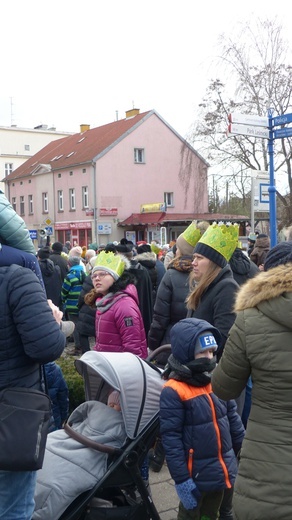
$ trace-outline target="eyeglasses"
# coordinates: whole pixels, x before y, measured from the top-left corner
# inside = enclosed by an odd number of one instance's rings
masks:
[[[96,278],[102,279],[106,276],[110,274],[111,273],[109,273],[105,271],[102,271],[98,273],[94,273],[91,277],[92,280],[98,279]]]

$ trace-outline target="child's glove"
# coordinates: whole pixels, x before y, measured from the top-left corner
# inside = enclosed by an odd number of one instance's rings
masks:
[[[179,484],[175,484],[176,491],[180,500],[182,503],[185,509],[189,510],[197,508],[197,501],[200,496],[200,494],[193,480],[194,479],[189,478],[188,480]]]

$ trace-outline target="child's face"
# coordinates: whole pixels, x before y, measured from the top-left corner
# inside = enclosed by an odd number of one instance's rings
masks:
[[[211,348],[209,349],[204,349],[204,351],[199,353],[195,354],[195,359],[204,358],[212,359],[213,358],[215,353],[213,349]]]
[[[110,403],[107,405],[117,411],[121,411],[121,407],[120,404],[114,403]]]

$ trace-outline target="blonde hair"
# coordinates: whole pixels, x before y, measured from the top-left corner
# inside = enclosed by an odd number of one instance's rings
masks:
[[[204,274],[199,282],[194,286],[195,282],[193,273],[190,274],[189,282],[190,288],[190,292],[186,300],[186,304],[188,309],[195,310],[199,306],[200,302],[202,296],[205,291],[213,281],[221,270],[222,268],[210,260],[210,264],[207,270]]]

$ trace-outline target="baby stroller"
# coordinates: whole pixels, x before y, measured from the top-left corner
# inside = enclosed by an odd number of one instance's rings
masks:
[[[150,448],[153,444],[159,429],[159,400],[163,382],[161,378],[160,370],[150,363],[130,353],[112,353],[88,351],[75,363],[77,371],[81,374],[84,380],[86,401],[95,400],[106,403],[109,387],[120,392],[120,400],[127,438],[121,449],[103,445],[95,445],[85,438],[79,438],[77,433],[77,440],[94,449],[100,449],[108,454],[107,470],[103,476],[92,489],[81,494],[69,505],[60,518],[62,520],[111,520],[118,519],[161,520],[146,485],[140,474],[140,469]],[[71,427],[68,423],[65,428],[66,432],[74,438],[74,431],[70,431]]]

